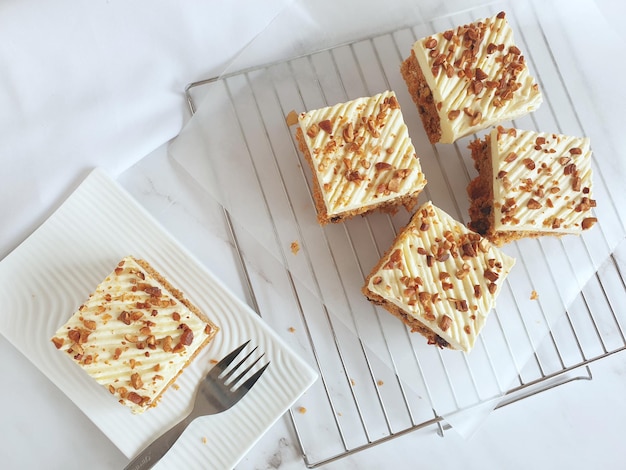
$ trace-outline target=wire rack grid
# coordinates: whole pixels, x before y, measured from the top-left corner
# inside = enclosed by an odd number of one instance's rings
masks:
[[[410,28],[386,33],[297,58],[191,84],[186,93],[192,113],[204,90],[217,87],[232,108],[233,132],[242,144],[241,155],[252,179],[262,224],[252,234],[228,204],[224,211],[254,308],[317,368],[321,378],[289,413],[307,466],[313,468],[426,426],[442,435],[455,415],[491,403],[492,410],[575,379],[592,379],[589,363],[626,349],[626,315],[615,307],[626,301],[624,225],[608,168],[594,160],[595,193],[605,206],[593,238],[569,238],[518,242],[507,248],[521,263],[503,290],[497,306],[471,357],[427,346],[390,315],[367,303],[360,294],[361,282],[407,220],[409,214],[376,214],[322,229],[316,225],[307,166],[283,118],[291,111],[322,107],[388,89],[396,90],[417,150],[430,148],[432,156],[421,161],[429,181],[425,196],[460,220],[466,220],[468,203],[465,188],[474,173],[465,138],[451,146],[429,146],[399,73],[399,64],[417,38],[497,13],[497,7],[484,7]],[[513,123],[517,127],[545,128],[585,135],[585,123],[566,87],[543,25],[533,8],[527,18],[512,8],[511,23],[525,22],[517,41],[526,53],[529,65],[537,71],[545,99],[542,111]],[[262,231],[274,248],[267,264],[258,260],[258,239]],[[563,265],[578,288],[572,299],[562,284]],[[591,278],[580,274],[581,255],[594,269]],[[539,291],[540,300],[530,300],[529,293]]]

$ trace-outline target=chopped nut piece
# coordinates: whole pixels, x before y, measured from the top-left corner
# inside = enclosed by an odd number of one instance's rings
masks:
[[[332,132],[332,124],[330,120],[324,120],[319,123],[319,128],[326,132],[327,134],[331,134]]]
[[[295,110],[291,110],[286,117],[286,122],[289,127],[290,127],[298,123],[298,116]]]
[[[192,330],[188,328],[185,328],[182,335],[181,336],[180,341],[183,345],[188,346],[192,344],[194,336]]]
[[[494,282],[499,279],[499,275],[498,273],[493,271],[490,269],[486,269],[484,272],[484,277],[489,280],[489,281]]]
[[[124,324],[129,325],[130,325],[131,321],[131,316],[129,312],[127,311],[122,311],[118,317],[118,320],[122,321]]]
[[[543,208],[542,204],[534,199],[531,198],[527,203],[528,210],[529,209],[535,210],[538,209],[540,209],[542,206]]]
[[[436,47],[437,45],[437,40],[434,38],[431,37],[425,40],[424,46],[428,49],[432,49]]]
[[[587,230],[591,228],[597,221],[597,218],[595,217],[586,217],[588,218],[584,218],[582,222],[582,228],[583,230]]]
[[[307,131],[307,135],[312,138],[315,138],[319,133],[320,128],[319,127],[317,124],[312,124]]]
[[[442,331],[445,331],[449,329],[452,323],[452,319],[448,316],[447,315],[443,315],[441,319],[440,318],[439,326]]]
[[[131,376],[131,385],[137,390],[142,388],[143,386],[143,382],[140,375],[137,373],[133,373]]]

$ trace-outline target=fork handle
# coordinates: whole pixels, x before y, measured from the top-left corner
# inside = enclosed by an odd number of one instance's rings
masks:
[[[188,416],[163,434],[148,446],[127,465],[124,470],[144,470],[152,468],[169,450],[174,444],[192,420]]]

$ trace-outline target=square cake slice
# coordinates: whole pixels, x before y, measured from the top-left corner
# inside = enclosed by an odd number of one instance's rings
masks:
[[[365,97],[319,109],[301,113],[298,117],[297,141],[312,171],[312,190],[319,223],[323,225],[329,222],[339,222],[356,215],[379,209],[395,212],[401,204],[409,210],[413,208],[426,182],[420,163],[407,130],[397,98],[392,91],[386,91],[371,97]]]
[[[122,403],[130,408],[133,413],[140,413],[151,407],[156,406],[161,396],[199,352],[217,334],[218,328],[147,262],[129,256],[122,259],[114,270],[96,288],[86,301],[56,333],[52,340],[57,349],[66,352],[85,372],[102,385]]]
[[[431,143],[451,143],[462,137],[501,122],[514,119],[537,109],[543,100],[535,79],[531,75],[521,51],[515,44],[512,30],[506,19],[506,13],[502,12],[494,16],[420,39],[414,43],[410,55],[401,65],[401,72],[419,112],[427,135]]]
[[[585,138],[498,127],[484,138],[473,141],[470,146],[475,167],[480,174],[467,186],[470,199],[470,228],[485,236],[497,246],[521,238],[548,235],[578,234],[592,227],[597,220],[591,213],[596,204],[592,196],[592,177],[590,140]]]
[[[394,242],[369,275],[362,290],[366,297],[374,303],[382,306],[409,326],[426,337],[429,344],[470,352],[487,319],[489,313],[495,305],[496,298],[506,277],[514,265],[515,261],[478,234],[471,231],[440,209],[428,202],[418,209],[408,224],[398,234]]]

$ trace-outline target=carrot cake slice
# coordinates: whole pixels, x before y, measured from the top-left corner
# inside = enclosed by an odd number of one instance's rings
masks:
[[[501,122],[514,119],[537,109],[542,101],[542,95],[535,80],[531,75],[522,53],[515,44],[512,30],[503,11],[494,16],[420,39],[414,43],[410,55],[401,65],[401,72],[419,112],[427,135],[431,143],[451,143],[462,137]]]
[[[470,145],[475,167],[480,174],[470,182],[467,189],[470,200],[470,227],[498,245],[522,238],[549,235],[578,234],[592,227],[597,220],[592,213],[596,203],[592,196],[592,177],[590,140],[585,138],[498,127],[482,139],[475,140]]]
[[[493,307],[504,280],[514,265],[515,261],[478,234],[470,230],[428,201],[418,209],[406,227],[399,232],[394,242],[368,276],[362,291],[369,300],[383,307],[399,318],[414,331],[423,334],[430,344],[470,352]]]
[[[426,181],[402,115],[398,100],[392,91],[386,91],[371,97],[364,97],[316,110],[300,113],[297,120],[296,138],[312,172],[312,190],[319,223],[323,225],[329,222],[340,222],[351,217],[377,209],[395,212],[400,205],[412,210]]]
[[[65,352],[87,373],[134,413],[140,413],[156,405],[160,397],[198,353],[217,334],[218,328],[147,262],[129,256],[122,259],[114,270],[96,288],[85,303],[71,316],[67,323],[59,328],[52,340],[57,349]]]

